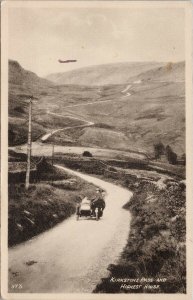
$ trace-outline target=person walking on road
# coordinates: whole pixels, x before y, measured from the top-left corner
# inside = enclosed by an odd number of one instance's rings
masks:
[[[104,191],[98,188],[96,190],[97,195],[96,196],[92,202],[91,205],[92,213],[94,216],[95,209],[98,207],[101,211],[101,215],[103,215],[103,210],[105,209],[106,205],[105,201],[104,199],[105,195]]]

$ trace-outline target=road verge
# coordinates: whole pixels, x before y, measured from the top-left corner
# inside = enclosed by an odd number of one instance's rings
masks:
[[[115,264],[109,265],[108,269],[110,273],[108,277],[102,279],[100,283],[95,287],[94,293],[186,293],[186,249],[185,245],[186,233],[185,210],[185,191],[186,187],[184,183],[174,180],[167,180],[164,185],[160,186],[148,181],[135,180],[132,176],[130,179],[118,181],[120,185],[126,186],[134,192],[133,199],[123,207],[132,213],[132,217],[131,226],[126,246],[122,252],[119,261]]]

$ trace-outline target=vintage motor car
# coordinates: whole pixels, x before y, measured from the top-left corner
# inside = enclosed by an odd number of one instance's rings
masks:
[[[79,220],[80,217],[87,217],[94,218],[98,221],[102,215],[102,211],[99,207],[95,207],[93,210],[91,207],[91,200],[90,200],[86,197],[85,197],[80,204],[77,205],[76,212],[76,220]]]

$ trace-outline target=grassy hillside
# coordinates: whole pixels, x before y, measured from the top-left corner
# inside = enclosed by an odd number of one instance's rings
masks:
[[[9,91],[9,141],[10,145],[26,142],[27,136],[27,118],[29,93],[37,98],[33,104],[33,141],[44,133],[54,129],[80,125],[84,123],[82,119],[96,123],[89,127],[64,130],[49,138],[48,142],[64,145],[96,146],[124,150],[131,150],[152,153],[154,144],[160,142],[171,146],[173,150],[177,152],[178,156],[182,155],[185,151],[185,87],[184,80],[185,66],[183,62],[174,64],[164,64],[157,66],[153,63],[132,63],[118,64],[89,67],[90,71],[86,73],[85,69],[81,69],[83,73],[79,73],[79,85],[83,79],[92,81],[92,74],[101,74],[98,78],[104,84],[99,86],[73,85],[55,85],[43,79],[39,78],[34,74],[23,69],[17,64],[10,62],[10,66]],[[117,83],[104,85],[111,78]],[[17,73],[18,68],[19,79],[15,81]],[[100,83],[96,79],[95,84]]]
[[[181,62],[177,63],[168,63],[165,65],[158,68],[156,68],[140,74],[139,75],[132,78],[130,79],[134,80],[151,81],[165,81],[180,82],[184,82],[185,78],[185,62]]]
[[[28,71],[21,67],[21,66],[18,62],[13,60],[9,60],[9,71],[8,69],[9,75],[9,81],[11,84],[15,84],[17,85],[21,84],[24,87],[29,87],[27,88],[33,87],[33,86],[37,88],[37,87],[41,88],[43,87],[47,87],[51,85],[51,83],[47,80],[39,77],[34,73],[30,71]]]
[[[122,92],[125,86],[120,85],[105,87],[101,87],[101,92],[102,96],[100,100],[106,102],[99,102],[92,105],[82,105],[67,108],[68,110],[83,117],[88,120],[92,120],[96,126],[79,130],[71,130],[60,133],[58,137],[62,140],[68,136],[75,144],[84,145],[101,146],[118,149],[133,149],[146,152],[152,152],[154,144],[160,141],[166,145],[168,144],[180,155],[184,153],[185,145],[185,107],[184,103],[185,99],[185,90],[184,83],[168,82],[143,82],[139,84],[132,84],[129,90],[130,96],[127,96],[127,92]],[[57,134],[54,138],[55,142],[57,141]]]
[[[124,62],[122,63],[109,64],[86,67],[62,73],[50,74],[46,78],[52,81],[57,84],[64,84],[91,85],[98,86],[103,85],[120,84],[128,82],[131,76],[135,76],[141,73],[146,71],[163,65],[163,63],[149,62]]]
[[[28,118],[29,97],[33,95],[32,114],[32,140],[34,141],[39,137],[51,129],[62,128],[69,125],[73,126],[81,124],[83,122],[73,119],[69,119],[68,113],[63,113],[64,109],[64,105],[73,105],[80,101],[83,102],[95,101],[100,97],[98,94],[98,88],[87,88],[79,86],[56,86],[47,80],[39,77],[35,74],[22,68],[18,62],[10,60],[9,63],[9,102],[8,106],[9,116],[9,146],[18,145],[27,142]],[[59,116],[48,114],[56,109],[61,106],[63,115]]]
[[[132,213],[132,219],[127,243],[120,256],[117,262],[108,266],[109,273],[108,277],[102,279],[100,283],[95,287],[94,293],[167,293],[186,293],[186,219],[185,198],[186,186],[181,182],[172,179],[172,178],[165,180],[165,184],[160,187],[150,180],[139,179],[136,175],[125,178],[123,176],[116,182],[133,191],[134,194],[130,202],[123,207]]]

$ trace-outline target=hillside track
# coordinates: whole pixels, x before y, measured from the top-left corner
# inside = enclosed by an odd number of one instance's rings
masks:
[[[57,133],[61,131],[66,130],[73,128],[80,128],[84,127],[93,126],[95,123],[91,121],[86,120],[81,117],[73,116],[73,112],[72,112],[68,110],[68,113],[72,114],[70,115],[63,114],[63,115],[53,112],[51,112],[48,110],[47,112],[48,114],[56,116],[65,118],[66,117],[73,119],[78,120],[82,122],[86,122],[84,123],[86,124],[67,127],[62,128],[54,130],[48,133],[47,133],[41,137],[41,141],[45,142],[46,140]],[[102,100],[100,101],[96,101],[84,103],[77,104],[71,105],[66,106],[65,109],[67,108],[67,109],[81,106],[94,105],[108,102],[112,102],[116,100]],[[127,86],[125,90],[122,91],[122,94],[123,93],[128,90],[131,86],[130,84],[129,86]],[[125,97],[124,95],[123,98],[132,95],[129,93],[127,93]],[[121,102],[121,99],[120,100]],[[123,99],[122,100],[123,102]]]

